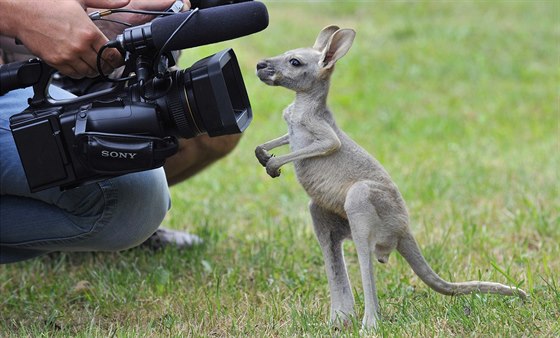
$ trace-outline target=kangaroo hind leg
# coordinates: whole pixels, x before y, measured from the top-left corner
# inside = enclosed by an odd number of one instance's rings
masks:
[[[341,327],[348,323],[351,317],[354,316],[354,299],[344,260],[342,244],[345,239],[350,237],[350,231],[347,220],[311,202],[309,206],[315,232],[323,253],[325,267],[327,275],[331,299],[331,324]]]
[[[391,234],[387,232],[387,227],[379,216],[376,207],[376,201],[381,197],[377,196],[384,193],[382,190],[375,189],[375,182],[363,181],[354,184],[349,190],[346,199],[344,208],[347,214],[353,240],[355,244],[358,256],[364,292],[365,312],[362,324],[364,328],[369,328],[376,327],[379,316],[379,308],[371,253],[374,252],[379,262],[383,263],[387,261],[389,255],[396,245],[396,241]]]

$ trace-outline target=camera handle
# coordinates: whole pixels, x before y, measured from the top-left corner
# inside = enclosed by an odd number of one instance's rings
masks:
[[[94,100],[114,97],[113,93],[120,92],[125,84],[117,82],[116,86],[93,93],[69,99],[57,100],[53,99],[49,94],[49,87],[52,75],[56,72],[56,70],[38,58],[34,58],[26,61],[16,62],[0,65],[0,96],[1,96],[12,90],[33,86],[33,97],[28,99],[28,103],[31,108],[59,107],[71,104],[78,104],[82,102],[86,103]]]
[[[30,86],[36,84],[42,72],[42,67],[41,62],[37,59],[33,59],[31,60],[11,63],[3,65],[0,65],[0,95],[3,95],[11,90]]]
[[[11,63],[4,65],[0,65],[0,96],[12,90],[33,86],[34,94],[33,98],[28,99],[28,104],[33,107],[39,106],[49,102],[50,96],[48,93],[48,88],[51,80],[51,76],[57,71],[54,68],[37,58],[33,58],[25,61]]]
[[[164,164],[166,159],[176,153],[178,149],[178,142],[176,138],[171,136],[162,138],[124,134],[119,134],[95,132],[87,132],[88,113],[92,105],[82,106],[76,117],[74,150],[83,164],[96,173],[103,175],[117,175],[160,167]]]

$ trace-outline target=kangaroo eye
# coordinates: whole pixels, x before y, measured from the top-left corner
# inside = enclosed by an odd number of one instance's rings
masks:
[[[301,62],[298,60],[294,58],[293,58],[289,60],[289,62],[292,66],[296,67],[301,66]]]

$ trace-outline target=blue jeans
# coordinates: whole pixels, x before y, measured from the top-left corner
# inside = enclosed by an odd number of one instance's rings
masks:
[[[9,127],[9,117],[26,109],[27,98],[32,96],[32,90],[27,88],[10,92],[0,98],[0,263],[16,262],[54,251],[114,251],[126,249],[138,245],[148,238],[157,229],[170,206],[170,198],[165,174],[162,168],[125,175],[63,191],[58,188],[52,188],[31,194]],[[57,88],[52,88],[53,95],[66,98],[69,94]]]

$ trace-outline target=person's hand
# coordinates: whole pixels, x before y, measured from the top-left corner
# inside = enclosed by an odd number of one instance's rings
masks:
[[[31,2],[21,1],[1,2],[0,21],[4,21],[0,28],[0,33],[17,38],[35,55],[64,74],[76,78],[97,75],[96,59],[98,51],[108,40],[89,18],[84,9],[88,7],[101,8],[118,8],[128,5],[130,0],[43,0]],[[103,72],[108,73],[120,65],[122,61],[120,53],[114,49],[107,49],[103,54]]]
[[[129,4],[124,8],[128,9],[152,11],[166,11],[176,0],[130,0]],[[134,26],[140,25],[148,22],[155,18],[154,16],[148,15],[129,13],[115,13],[107,16],[107,19],[115,20],[120,22],[124,22]],[[96,24],[109,39],[114,39],[119,34],[121,34],[126,27],[120,24],[106,21],[97,21]],[[190,0],[183,0],[184,5],[183,6],[182,11],[186,11],[190,9]]]

